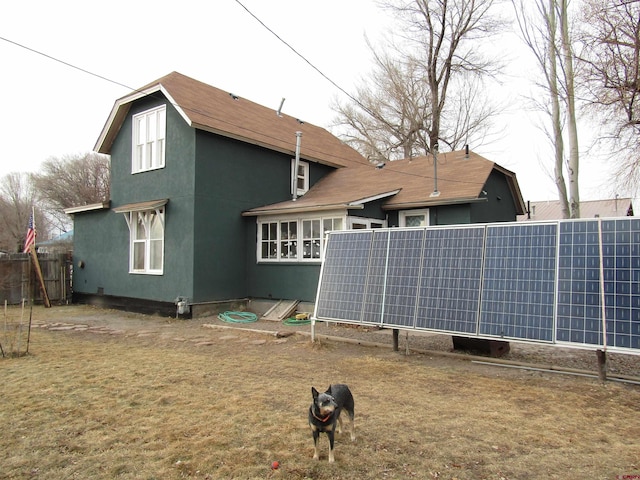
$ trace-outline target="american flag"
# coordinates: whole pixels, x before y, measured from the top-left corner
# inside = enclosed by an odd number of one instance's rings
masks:
[[[24,253],[27,253],[32,245],[35,245],[36,231],[34,216],[34,212],[32,208],[32,212],[29,219],[28,228],[24,246]]]

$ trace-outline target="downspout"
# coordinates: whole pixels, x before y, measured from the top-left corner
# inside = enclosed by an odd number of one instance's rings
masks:
[[[295,156],[294,171],[292,177],[292,196],[293,194],[292,200],[296,201],[297,197],[297,193],[298,173],[300,157],[300,148],[301,142],[302,132],[298,131],[296,133],[296,147]]]

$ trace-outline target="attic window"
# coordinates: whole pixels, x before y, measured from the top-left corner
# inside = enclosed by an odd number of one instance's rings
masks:
[[[149,110],[133,116],[132,167],[132,173],[136,173],[165,167],[165,145],[166,123],[166,105],[163,106]]]
[[[295,159],[292,159],[291,164],[291,172],[292,178],[291,185],[297,185],[297,196],[304,195],[309,189],[309,163],[304,161],[299,161],[297,175],[294,174],[295,166]],[[293,194],[293,190],[291,193]]]

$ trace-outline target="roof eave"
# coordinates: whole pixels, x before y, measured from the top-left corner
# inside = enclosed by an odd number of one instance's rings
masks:
[[[471,198],[448,198],[429,200],[423,200],[411,202],[395,203],[389,203],[381,205],[383,210],[399,210],[421,208],[425,208],[446,205],[462,204],[488,202],[487,198],[469,197]]]
[[[82,213],[90,211],[101,210],[108,209],[110,205],[110,201],[103,202],[85,205],[66,208],[63,210],[65,214],[72,215],[78,213]]]
[[[280,215],[296,213],[303,213],[342,210],[359,209],[363,209],[365,205],[354,205],[341,203],[343,204],[313,205],[315,206],[300,206],[294,205],[276,208],[266,208],[254,209],[242,212],[242,216],[248,217],[252,217],[264,215]]]
[[[117,213],[125,213],[150,210],[155,210],[168,204],[169,198],[155,200],[139,202],[122,205],[118,207],[113,208],[113,211]]]
[[[192,121],[179,105],[175,101],[164,87],[160,84],[156,84],[147,88],[135,91],[129,95],[116,100],[108,118],[94,147],[94,151],[104,154],[110,154],[112,145],[122,126],[128,114],[131,105],[134,101],[157,92],[161,92],[176,109],[190,126]]]

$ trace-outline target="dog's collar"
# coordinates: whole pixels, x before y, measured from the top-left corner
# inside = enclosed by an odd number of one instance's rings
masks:
[[[321,422],[324,423],[328,420],[329,420],[332,414],[330,414],[323,418],[317,416],[313,410],[311,412],[314,418],[315,418]]]

